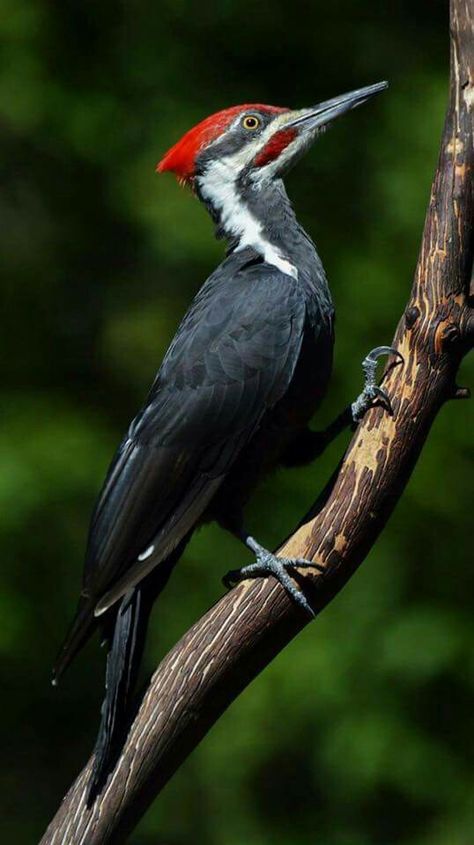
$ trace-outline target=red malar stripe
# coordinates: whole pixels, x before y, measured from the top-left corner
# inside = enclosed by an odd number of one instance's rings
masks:
[[[253,164],[257,167],[263,166],[276,159],[289,144],[293,141],[297,134],[296,129],[283,129],[271,137],[271,138],[256,157]]]

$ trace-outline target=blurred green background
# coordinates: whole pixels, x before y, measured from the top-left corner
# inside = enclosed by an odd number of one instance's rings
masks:
[[[37,841],[63,794],[93,748],[102,694],[104,656],[92,642],[55,691],[49,684],[50,668],[76,605],[89,515],[112,453],[143,398],[186,305],[223,254],[205,210],[169,176],[154,175],[155,162],[183,131],[214,110],[246,100],[303,107],[350,89],[389,78],[390,92],[342,119],[318,143],[286,181],[300,218],[317,242],[331,282],[338,313],[335,375],[318,424],[326,422],[360,390],[362,356],[374,345],[389,342],[409,292],[437,153],[447,94],[448,42],[447,3],[434,0],[391,3],[213,0],[202,5],[181,0],[118,2],[3,0],[0,22],[2,45],[0,82],[1,164],[0,228],[2,280],[0,487],[1,578],[0,645],[2,659],[1,782],[3,841],[20,845]],[[174,778],[130,838],[135,845],[265,845],[471,845],[474,836],[473,705],[473,572],[471,552],[472,404],[452,403],[442,410],[403,499],[368,560],[339,597],[239,698]],[[153,617],[146,663],[150,671],[166,650],[221,593],[220,575],[250,559],[246,551],[220,530],[210,526],[195,537]],[[273,545],[292,528],[322,486],[345,446],[342,437],[315,467],[283,473],[259,491],[248,523],[261,540]],[[459,383],[473,382],[465,364]]]

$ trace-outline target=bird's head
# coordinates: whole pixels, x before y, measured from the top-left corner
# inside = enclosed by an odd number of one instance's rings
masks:
[[[216,181],[222,188],[226,184],[244,180],[253,184],[257,187],[282,176],[309,146],[318,135],[337,117],[358,106],[387,87],[387,82],[381,82],[337,97],[321,103],[315,107],[296,110],[260,104],[250,104],[234,106],[211,115],[191,129],[166,153],[157,166],[159,172],[172,171],[180,182],[194,185],[200,194],[211,192]]]

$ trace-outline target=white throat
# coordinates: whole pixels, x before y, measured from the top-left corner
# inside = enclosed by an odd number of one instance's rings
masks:
[[[298,275],[297,268],[285,257],[280,249],[272,244],[265,238],[261,224],[241,199],[236,188],[232,157],[210,163],[203,175],[199,177],[199,186],[203,198],[219,211],[221,224],[227,233],[238,240],[237,252],[247,247],[251,247],[261,254],[265,262],[276,267],[282,272],[296,279]]]

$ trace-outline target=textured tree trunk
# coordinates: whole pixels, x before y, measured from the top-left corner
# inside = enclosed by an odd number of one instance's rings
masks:
[[[405,486],[436,415],[446,400],[466,397],[469,392],[456,386],[455,378],[460,361],[474,341],[474,313],[472,308],[473,222],[473,167],[474,65],[473,0],[451,0],[451,87],[449,104],[413,288],[392,344],[404,355],[404,365],[392,368],[384,381],[394,406],[392,418],[379,407],[370,411],[356,431],[342,463],[311,512],[281,549],[286,555],[312,558],[325,566],[324,573],[301,573],[301,582],[317,612],[327,605],[359,566],[378,537]],[[168,653],[153,676],[112,777],[91,811],[85,807],[85,790],[91,767],[90,760],[71,788],[41,841],[45,845],[93,845],[122,842],[163,786],[236,696],[309,621],[272,578],[241,582],[205,614]]]

